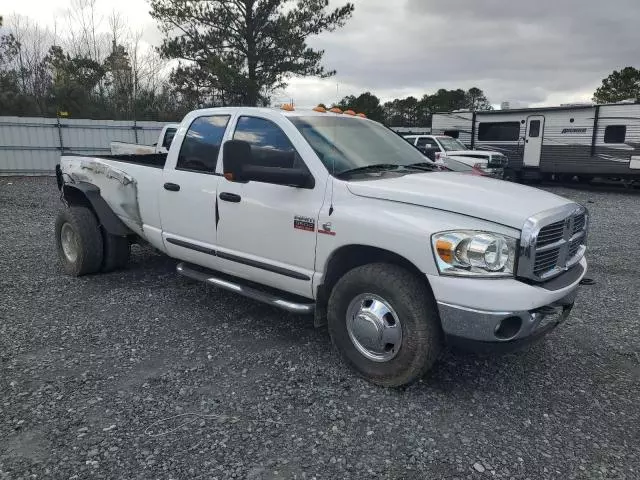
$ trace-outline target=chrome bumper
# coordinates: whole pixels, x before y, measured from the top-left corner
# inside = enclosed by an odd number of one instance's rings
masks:
[[[552,304],[531,310],[515,311],[484,311],[446,303],[438,302],[439,313],[443,330],[446,336],[453,339],[474,342],[489,342],[495,344],[520,343],[529,338],[533,339],[548,332],[567,318],[573,306],[577,293],[577,287],[568,294]]]

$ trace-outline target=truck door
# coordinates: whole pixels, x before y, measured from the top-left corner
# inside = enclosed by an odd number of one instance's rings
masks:
[[[538,115],[532,115],[527,118],[525,137],[525,139],[523,163],[525,167],[539,167],[540,164],[541,150],[543,138],[544,124],[545,119],[544,116]]]
[[[190,125],[179,148],[174,169],[169,157],[164,171],[163,182],[159,195],[160,208],[164,243],[169,255],[187,261],[215,268],[216,218],[216,197],[217,185],[220,179],[215,173],[222,142],[230,115],[219,114],[197,117]]]
[[[219,262],[217,267],[226,273],[249,279],[310,298],[312,294],[312,283],[315,259],[317,219],[324,200],[326,181],[315,181],[313,188],[299,188],[281,184],[250,181],[245,183],[233,182],[221,176],[218,191],[219,224],[217,238]],[[242,115],[237,120],[232,139],[247,141],[251,146],[251,157],[246,164],[287,168],[307,168],[287,134],[274,121],[255,115]]]

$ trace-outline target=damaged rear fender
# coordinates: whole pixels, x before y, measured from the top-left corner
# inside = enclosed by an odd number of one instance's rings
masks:
[[[77,182],[73,184],[62,184],[62,197],[69,205],[84,205],[89,207],[94,213],[105,230],[110,234],[118,236],[126,236],[132,233],[130,229],[120,220],[100,194],[100,189],[96,186],[90,183],[84,182]]]

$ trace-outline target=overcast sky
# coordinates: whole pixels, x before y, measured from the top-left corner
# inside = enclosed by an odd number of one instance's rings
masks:
[[[640,0],[381,0],[355,0],[355,14],[344,29],[316,37],[311,42],[314,47],[325,49],[324,66],[338,71],[337,76],[327,80],[309,78],[292,80],[289,87],[278,100],[292,97],[298,105],[313,105],[369,90],[385,100],[412,95],[419,97],[441,88],[469,88],[475,85],[483,89],[493,104],[509,100],[513,106],[556,105],[562,103],[589,101],[595,89],[611,71],[629,65],[640,67]],[[22,0],[15,2],[3,0],[0,13],[26,15],[50,27],[57,18],[58,28],[66,28],[64,17],[71,0]],[[100,13],[106,17],[113,9],[123,12],[134,30],[143,30],[145,39],[152,44],[159,44],[160,37],[148,12],[146,0],[97,0]],[[332,0],[334,6],[345,2]]]

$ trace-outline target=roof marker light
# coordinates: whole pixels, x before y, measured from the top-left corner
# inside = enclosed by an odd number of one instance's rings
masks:
[[[337,107],[333,107],[335,108],[331,108],[329,111],[333,113],[341,114],[343,113],[341,109]]]
[[[314,111],[322,113],[326,113],[327,109],[319,105],[317,107],[313,108],[313,112]]]
[[[282,110],[287,111],[294,111],[295,109],[293,105],[291,104],[283,104],[281,107]]]
[[[347,115],[354,116],[356,115],[355,111],[351,110],[347,110],[343,112],[343,113]]]
[[[367,118],[365,114],[363,113],[359,113],[355,116],[357,116],[361,118]]]

